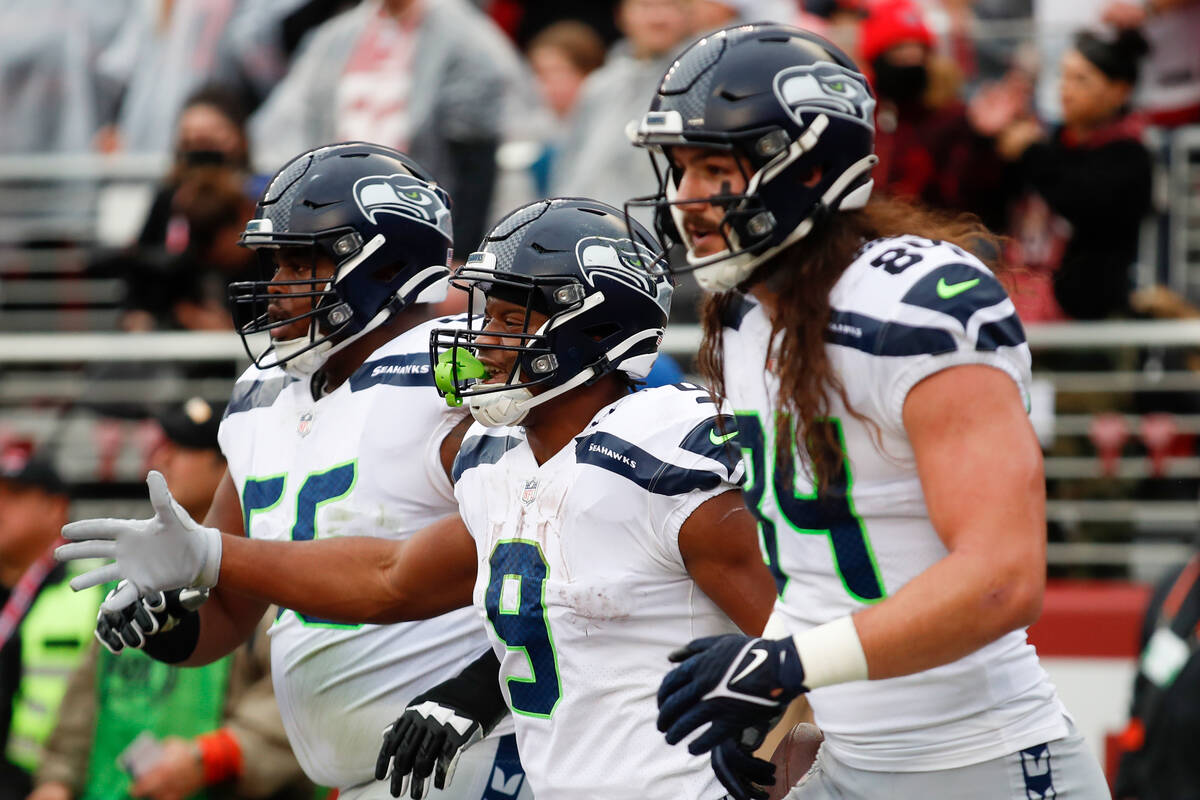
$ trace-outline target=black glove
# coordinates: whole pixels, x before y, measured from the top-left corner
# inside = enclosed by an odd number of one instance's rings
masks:
[[[450,783],[459,758],[465,749],[491,732],[508,711],[499,683],[499,662],[492,650],[488,650],[458,675],[413,698],[400,718],[385,730],[383,743],[377,759],[375,774],[376,780],[385,780],[391,767],[391,795],[400,797],[411,782],[410,797],[418,800],[428,795],[427,780],[433,773],[433,787],[444,790]]]
[[[171,631],[198,609],[208,599],[209,589],[177,589],[138,598],[134,603],[114,612],[100,610],[95,631],[96,637],[104,647],[114,654],[118,654],[126,647],[141,649],[146,647],[148,638]],[[112,597],[127,582],[121,581],[107,596]]]
[[[757,742],[753,744],[728,738],[711,750],[711,763],[715,774],[734,800],[765,800],[769,797],[767,791],[761,787],[775,785],[775,764],[753,756],[754,751],[761,742],[763,736],[754,729],[747,729],[747,733],[752,733]]]
[[[738,739],[747,728],[760,728],[778,718],[793,698],[808,690],[804,685],[804,671],[792,639],[771,640],[735,634],[697,638],[683,648],[670,654],[670,660],[681,664],[666,675],[658,691],[658,728],[665,733],[668,743],[676,744],[705,723],[711,723],[706,730],[688,744],[689,752],[699,755],[728,739]]]

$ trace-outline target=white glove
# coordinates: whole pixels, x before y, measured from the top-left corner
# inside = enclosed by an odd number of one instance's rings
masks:
[[[69,585],[77,591],[118,579],[129,581],[107,597],[102,606],[105,611],[117,612],[144,596],[178,588],[204,588],[214,586],[218,579],[222,549],[221,534],[218,530],[199,526],[172,497],[161,473],[152,470],[147,477],[150,500],[156,515],[148,520],[96,519],[73,522],[63,526],[62,536],[74,542],[59,547],[54,554],[59,561],[94,558],[116,559],[111,563],[91,570],[71,580]]]

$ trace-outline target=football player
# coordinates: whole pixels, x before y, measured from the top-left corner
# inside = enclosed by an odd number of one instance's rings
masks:
[[[513,716],[528,782],[540,797],[619,800],[717,800],[727,795],[705,758],[667,745],[655,729],[655,695],[667,654],[698,635],[762,630],[775,595],[757,543],[756,526],[737,488],[743,476],[732,418],[715,406],[706,389],[684,383],[631,393],[633,381],[647,374],[658,352],[672,292],[649,234],[611,207],[588,200],[536,201],[502,219],[454,278],[483,304],[483,320],[431,331],[439,388],[451,403],[466,402],[474,418],[451,469],[460,512],[403,541],[330,536],[352,530],[322,528],[322,540],[300,544],[230,536],[182,517],[160,481],[150,481],[157,516],[151,521],[91,520],[69,525],[64,534],[77,541],[59,552],[65,558],[102,554],[117,560],[77,586],[119,574],[142,590],[211,585],[269,600],[331,624],[421,619],[472,605],[499,659],[499,684]],[[395,424],[425,425],[405,408],[390,408]],[[464,718],[455,728],[465,734],[473,722]],[[397,471],[408,455],[395,453]]]
[[[248,311],[240,332],[254,363],[235,384],[218,437],[229,466],[204,523],[228,533],[260,540],[300,541],[354,534],[397,542],[456,509],[448,470],[470,419],[461,409],[448,409],[434,393],[427,352],[431,329],[461,321],[429,321],[426,302],[444,297],[452,232],[448,198],[412,160],[388,147],[348,142],[303,153],[271,180],[240,240],[259,254],[269,280],[231,285],[231,298]],[[471,611],[456,611],[424,621],[385,626],[347,624],[288,609],[270,629],[274,687],[291,746],[308,776],[318,784],[339,788],[342,798],[388,797],[388,786],[373,779],[380,733],[404,705],[487,649],[486,638]],[[221,588],[195,613],[179,613],[170,631],[145,638],[145,649],[160,660],[201,665],[223,656],[248,637],[267,606],[262,601]],[[439,796],[477,800],[486,795],[495,771],[520,778],[510,724],[464,755],[453,790]],[[127,616],[109,615],[132,646],[143,641]],[[122,607],[131,589],[110,600],[110,610]],[[159,626],[143,608],[145,634]],[[282,567],[266,561],[261,567],[285,576]]]
[[[805,691],[825,738],[813,770],[789,793],[789,798],[1107,798],[1103,777],[1026,640],[1025,629],[1039,614],[1046,570],[1043,460],[1027,415],[1031,357],[1019,319],[997,277],[975,254],[996,244],[981,226],[934,216],[902,201],[871,200],[874,102],[868,83],[850,59],[822,38],[789,27],[759,24],[728,28],[695,42],[667,72],[637,132],[637,143],[650,149],[662,178],[657,196],[632,202],[656,208],[659,233],[686,252],[686,265],[710,296],[704,315],[704,368],[718,399],[732,403],[749,476],[744,492],[758,523],[779,598],[764,636],[699,637],[677,653],[659,692],[659,725],[673,744],[702,729],[688,749],[699,753],[778,713],[783,704]]]

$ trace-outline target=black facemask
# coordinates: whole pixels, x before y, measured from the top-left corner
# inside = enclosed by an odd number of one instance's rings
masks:
[[[875,76],[875,88],[879,97],[889,99],[898,104],[903,104],[919,100],[923,96],[928,84],[927,68],[922,64],[899,66],[893,64],[880,57],[873,65]]]

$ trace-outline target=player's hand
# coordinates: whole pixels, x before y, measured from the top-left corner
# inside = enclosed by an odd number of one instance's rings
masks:
[[[465,749],[482,738],[490,729],[468,712],[431,698],[428,692],[413,699],[401,717],[384,731],[383,743],[377,758],[375,774],[377,780],[385,780],[391,767],[391,795],[400,797],[411,787],[410,797],[418,800],[428,795],[427,781],[432,772],[434,788],[444,789],[450,784],[459,758]]]
[[[76,591],[123,578],[129,582],[106,599],[103,608],[108,611],[117,611],[134,602],[138,595],[152,595],[158,592],[182,587],[204,588],[216,585],[221,559],[221,535],[218,530],[198,525],[173,498],[161,473],[152,470],[147,477],[150,500],[156,516],[146,520],[94,519],[69,523],[62,528],[62,536],[73,541],[58,548],[55,555],[60,561],[94,558],[114,559],[114,562],[89,571],[71,580],[70,585]]]
[[[688,745],[689,752],[697,755],[708,751],[724,740],[738,738],[743,730],[763,725],[780,714],[793,698],[807,690],[803,683],[804,671],[792,639],[771,640],[736,634],[698,638],[670,655],[670,660],[681,664],[666,675],[658,691],[658,729],[665,732],[668,743],[676,744],[705,723],[712,724]]]
[[[106,649],[115,654],[127,647],[142,649],[145,645],[148,637],[171,630],[188,614],[193,613],[208,599],[208,589],[174,589],[144,597],[138,597],[133,603],[115,611],[108,611],[103,608],[99,611],[95,636]],[[106,601],[112,598],[127,582],[123,581],[110,592]]]
[[[194,742],[177,737],[168,737],[162,741],[163,751],[159,759],[144,772],[138,776],[129,790],[130,797],[147,798],[151,800],[185,800],[205,787],[203,765]]]
[[[725,740],[711,749],[711,761],[714,772],[733,800],[767,800],[768,794],[764,787],[775,785],[775,764],[756,757],[754,753],[761,745],[767,734],[778,719],[744,730],[738,737]]]

